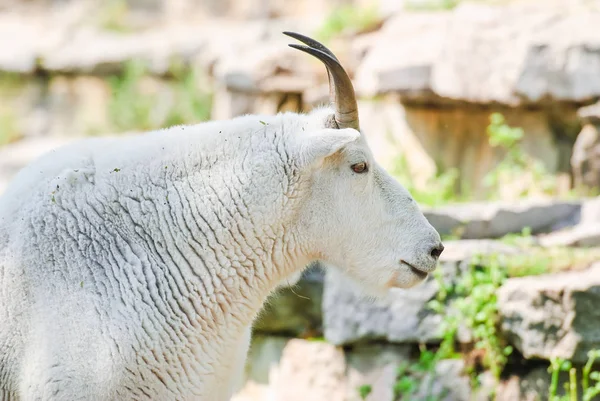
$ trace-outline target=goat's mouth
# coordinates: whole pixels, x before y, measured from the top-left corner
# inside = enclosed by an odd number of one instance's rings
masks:
[[[411,264],[405,261],[406,260],[401,260],[401,263],[409,267],[412,272],[418,277],[422,280],[426,279],[428,276],[428,272],[425,272],[415,267]]]

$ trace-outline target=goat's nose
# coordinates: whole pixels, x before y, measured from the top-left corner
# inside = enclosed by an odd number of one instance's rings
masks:
[[[433,248],[432,249],[430,253],[430,254],[434,259],[438,259],[444,250],[445,249],[443,245],[443,244],[440,243]]]

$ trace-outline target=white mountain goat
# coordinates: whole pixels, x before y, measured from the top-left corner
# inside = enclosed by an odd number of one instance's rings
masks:
[[[320,43],[299,34],[285,32],[307,45],[289,45],[320,59],[328,69],[332,108],[319,108],[307,114],[283,113],[274,116],[250,115],[119,138],[89,138],[48,153],[19,172],[0,200],[0,400],[182,400],[225,401],[238,388],[249,344],[251,324],[270,293],[288,277],[317,259],[346,273],[371,294],[382,294],[390,288],[408,288],[422,282],[435,268],[443,246],[436,230],[430,225],[409,193],[377,164],[359,127],[358,109],[351,81],[335,56]]]

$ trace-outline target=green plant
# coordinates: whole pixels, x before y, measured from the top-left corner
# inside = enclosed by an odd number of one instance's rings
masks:
[[[490,200],[501,199],[507,196],[521,198],[538,194],[557,195],[558,189],[558,182],[556,177],[547,171],[542,161],[528,154],[523,145],[524,129],[508,125],[503,115],[499,113],[491,113],[490,122],[486,129],[490,146],[501,150],[505,154],[498,164],[484,176],[483,183]],[[449,203],[463,202],[472,199],[472,192],[461,179],[459,170],[454,167],[432,177],[425,184],[417,185],[410,172],[406,158],[401,154],[396,160],[391,172],[411,193],[418,203],[429,206],[437,206]],[[571,190],[570,197],[576,196],[576,192]]]
[[[600,259],[600,248],[583,248],[561,247],[542,248],[535,246],[524,247],[521,252],[505,256],[506,269],[510,277],[520,277],[574,270],[580,270],[589,267],[590,264]]]
[[[117,32],[126,32],[130,30],[127,24],[127,16],[129,12],[129,7],[126,0],[107,0],[103,4],[98,13],[98,24],[105,30]]]
[[[498,380],[512,350],[498,334],[499,315],[497,305],[496,292],[508,277],[503,261],[503,255],[492,254],[485,256],[475,256],[456,284],[444,284],[439,273],[437,277],[440,284],[440,290],[436,299],[430,302],[429,307],[444,316],[441,327],[441,333],[442,341],[438,350],[439,358],[453,358],[458,356],[455,347],[456,337],[459,329],[463,327],[470,332],[474,343],[474,350],[481,353],[481,363],[483,368],[489,370]],[[472,366],[469,372],[474,373]]]
[[[423,391],[423,382],[427,377],[431,378],[439,361],[448,359],[476,357],[478,366],[472,362],[466,364],[466,371],[471,377],[472,388],[478,388],[481,370],[491,372],[497,382],[512,352],[512,348],[499,333],[499,314],[496,294],[507,278],[514,274],[513,270],[519,266],[513,254],[496,254],[475,255],[456,281],[452,282],[443,279],[441,269],[433,273],[439,285],[438,295],[428,305],[430,309],[442,316],[439,335],[441,339],[438,349],[434,351],[421,348],[419,361],[415,363],[405,362],[398,367],[393,389],[396,400],[413,399],[418,391]],[[578,401],[576,381],[577,373],[570,364],[557,359],[552,361],[549,371],[552,375],[549,391],[551,397],[548,401]],[[600,357],[600,351],[589,352],[589,360],[583,369],[582,380],[583,396],[582,401],[590,401],[600,393],[600,372],[591,372],[595,360]],[[523,246],[533,249],[534,243],[530,228],[525,227],[520,234],[512,234],[501,239],[506,243]],[[568,396],[561,398],[556,396],[558,374],[561,370],[569,372],[570,380],[566,387]],[[471,334],[472,342],[470,352],[468,345],[459,351],[456,348],[459,329],[465,329]],[[535,268],[529,268],[530,273],[548,272],[553,266],[555,255],[550,253],[548,264],[530,260],[522,266],[538,263],[542,266],[538,272]],[[600,253],[596,253],[587,260],[591,261],[600,259]],[[424,398],[433,401],[439,399],[429,394]],[[539,249],[540,255],[549,250]],[[423,394],[419,394],[419,399],[423,399]]]
[[[207,121],[210,117],[212,98],[210,92],[206,90],[199,90],[198,83],[204,88],[208,88],[208,82],[201,80],[200,73],[196,68],[188,71],[181,69],[171,69],[175,78],[173,107],[170,108],[165,119],[165,125],[170,126],[200,121]]]
[[[381,18],[375,5],[371,5],[366,7],[358,7],[354,5],[342,5],[332,10],[316,33],[316,37],[325,42],[335,36],[348,31],[348,30],[359,31],[369,30],[376,26],[380,22]]]
[[[363,385],[358,387],[359,396],[360,396],[362,400],[365,400],[370,393],[372,392],[372,386],[370,385]]]
[[[176,125],[204,121],[210,118],[210,114],[212,98],[207,83],[201,82],[200,71],[195,69],[175,68],[171,71],[172,78],[168,81],[164,92],[158,93],[144,86],[144,81],[147,77],[146,65],[141,60],[132,60],[126,63],[122,74],[110,77],[111,96],[108,106],[108,113],[111,129],[118,132],[133,130],[151,130]]]
[[[551,380],[549,388],[548,401],[580,401],[577,385],[577,370],[570,361],[556,357],[551,360],[547,371],[551,374]],[[582,370],[582,377],[581,382],[582,396],[581,401],[590,401],[600,394],[600,371],[592,371],[592,367],[596,359],[600,358],[600,350],[592,350],[588,352],[588,360]],[[565,395],[558,395],[558,385],[560,372],[568,372],[569,379],[565,384]],[[593,384],[590,386],[590,378]]]
[[[17,140],[21,137],[21,133],[18,128],[17,119],[15,115],[11,110],[3,111],[0,110],[0,146],[4,146]]]
[[[454,8],[459,4],[460,0],[435,0],[421,1],[410,1],[406,2],[405,9],[412,11],[423,11],[446,10],[450,10]]]
[[[441,11],[452,10],[461,3],[467,2],[464,0],[416,0],[412,1],[407,1],[404,7],[406,10],[415,11]],[[505,2],[509,0],[479,0],[477,1],[492,4]],[[469,0],[473,2],[477,0]]]
[[[509,233],[500,238],[500,242],[501,241],[509,245],[513,245],[517,246],[522,245],[529,245],[533,243],[534,238],[532,235],[532,228],[527,226],[522,228],[520,233]]]
[[[147,130],[151,129],[156,125],[152,118],[152,108],[154,101],[153,97],[144,95],[140,92],[140,83],[146,72],[145,64],[139,60],[131,60],[125,63],[124,72],[120,75],[109,77],[109,82],[112,95],[108,105],[108,113],[110,122],[114,129],[118,131],[124,131],[137,129],[142,130]]]
[[[397,157],[391,173],[412,195],[415,201],[423,205],[432,206],[437,206],[453,202],[457,202],[468,199],[468,195],[464,194],[463,195],[457,194],[456,189],[457,182],[459,178],[459,171],[456,169],[450,169],[429,179],[426,185],[422,185],[427,189],[424,190],[415,183],[410,171],[406,158],[402,155]]]
[[[490,191],[490,198],[498,198],[502,196],[500,190],[507,187],[515,188],[519,197],[528,196],[536,192],[550,194],[556,192],[557,182],[555,177],[547,172],[542,161],[531,156],[523,149],[522,142],[524,132],[522,128],[509,126],[506,122],[504,116],[499,113],[492,113],[490,117],[490,123],[487,128],[489,143],[492,147],[504,149],[505,157],[484,178],[484,184]],[[524,182],[520,187],[515,187],[514,183]],[[529,181],[521,181],[525,179]]]
[[[432,384],[431,376],[434,373],[436,364],[439,358],[438,354],[421,346],[418,362],[412,363],[407,362],[400,364],[396,371],[396,380],[393,389],[395,399],[409,400],[415,397],[416,393],[420,390],[424,381],[429,374],[430,377],[429,384]],[[430,394],[431,386],[427,389],[429,393],[425,395],[425,400],[430,401],[435,401],[434,396]],[[422,394],[420,399],[423,399]]]
[[[600,350],[592,350],[588,352],[588,360],[586,364],[583,369],[582,375],[582,379],[583,401],[591,401],[595,396],[600,395],[600,372],[591,370],[594,363],[596,359],[600,358]],[[592,379],[595,383],[590,387],[590,379]]]
[[[19,126],[18,116],[13,101],[15,98],[19,98],[25,88],[25,79],[17,73],[4,72],[0,72],[0,146],[6,145],[15,141],[21,138],[23,134]]]
[[[524,227],[520,233],[507,234],[499,240],[517,248],[517,252],[513,254],[508,254],[504,255],[503,260],[509,277],[520,277],[537,275],[572,270],[579,270],[587,267],[592,263],[600,259],[600,248],[596,247],[570,247],[566,246],[544,247],[537,246],[535,238],[536,237],[532,236],[530,227]]]

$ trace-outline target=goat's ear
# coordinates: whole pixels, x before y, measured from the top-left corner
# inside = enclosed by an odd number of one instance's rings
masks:
[[[349,128],[343,129],[329,129],[324,129],[300,135],[299,148],[299,161],[302,166],[314,165],[320,163],[327,157],[332,155],[340,150],[345,146],[355,141],[361,136],[357,130]]]

